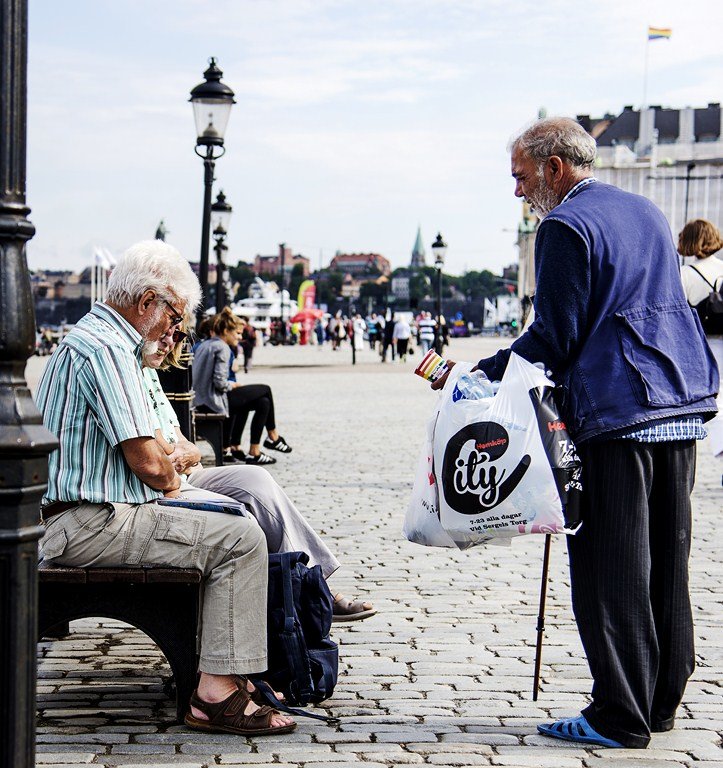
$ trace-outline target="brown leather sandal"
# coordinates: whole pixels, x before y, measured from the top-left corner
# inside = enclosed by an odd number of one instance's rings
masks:
[[[190,709],[184,719],[186,725],[197,730],[212,732],[223,732],[246,736],[259,735],[286,734],[296,729],[296,723],[274,727],[270,725],[273,716],[280,713],[271,707],[264,704],[251,714],[243,714],[252,698],[246,687],[246,680],[242,678],[237,681],[237,690],[226,699],[218,703],[211,703],[201,700],[195,689],[190,701],[190,706],[199,710],[208,716],[208,720],[197,719]]]

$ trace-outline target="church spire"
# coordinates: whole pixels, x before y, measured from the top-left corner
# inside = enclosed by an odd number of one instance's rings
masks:
[[[418,227],[416,238],[412,253],[410,268],[414,269],[418,269],[426,265],[425,258],[425,252],[421,234],[421,226]]]

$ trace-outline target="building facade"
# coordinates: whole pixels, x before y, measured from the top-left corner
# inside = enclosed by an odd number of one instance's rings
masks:
[[[723,144],[721,127],[723,114],[719,103],[710,103],[704,108],[667,109],[656,105],[638,111],[628,106],[616,117],[593,119],[585,115],[578,116],[578,120],[597,139],[598,157],[595,174],[600,180],[651,199],[665,214],[675,239],[687,220],[704,217],[723,229]]]
[[[293,254],[293,250],[284,243],[279,244],[279,251],[277,255],[269,256],[257,254],[254,260],[253,271],[258,276],[277,276],[282,272],[289,275],[297,264],[301,264],[304,278],[308,276],[310,271],[310,259],[299,254]]]
[[[338,271],[356,277],[360,277],[376,275],[391,275],[391,265],[388,259],[381,255],[373,253],[358,253],[346,254],[338,252],[330,262],[329,269],[333,271]]]

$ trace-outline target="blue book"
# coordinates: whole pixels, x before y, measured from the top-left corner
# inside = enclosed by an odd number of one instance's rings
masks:
[[[218,512],[227,514],[231,514],[239,516],[248,517],[248,512],[246,506],[240,502],[222,501],[211,499],[205,500],[201,499],[167,498],[163,497],[155,501],[158,505],[205,511]]]

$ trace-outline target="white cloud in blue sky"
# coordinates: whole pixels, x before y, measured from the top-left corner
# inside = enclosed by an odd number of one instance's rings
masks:
[[[397,267],[408,263],[418,223],[428,244],[440,229],[448,242],[449,271],[500,267],[516,260],[513,232],[519,216],[505,147],[509,137],[544,106],[550,114],[593,114],[620,111],[625,104],[641,105],[647,24],[672,27],[672,40],[650,43],[648,102],[672,107],[697,106],[720,100],[723,71],[719,38],[723,13],[719,0],[593,1],[397,0],[355,2],[336,0],[121,0],[117,2],[36,0],[30,2],[28,200],[38,233],[28,246],[30,267],[83,268],[96,242],[119,252],[136,240],[152,236],[161,217],[170,230],[168,239],[193,261],[199,257],[203,166],[193,151],[195,132],[188,96],[213,54],[237,97],[226,136],[227,154],[217,164],[217,188],[222,188],[235,209],[228,240],[230,262],[274,251],[282,240],[313,260],[328,263],[335,250],[381,252]]]

